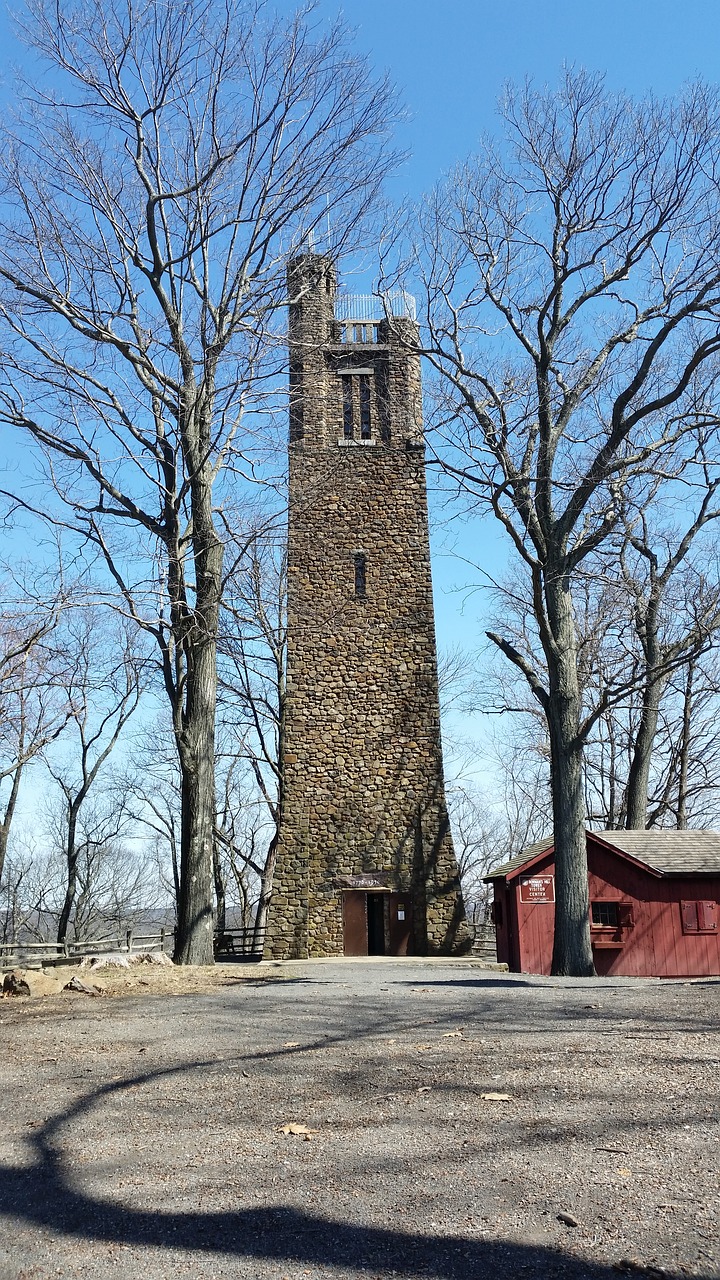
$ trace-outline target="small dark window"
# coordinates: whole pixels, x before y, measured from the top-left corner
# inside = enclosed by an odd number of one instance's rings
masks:
[[[355,554],[354,559],[354,573],[355,593],[356,597],[363,598],[366,596],[366,555],[360,552]]]
[[[370,380],[369,375],[360,375],[359,380],[360,412],[360,433],[362,439],[370,439],[371,435],[371,403]]]
[[[346,376],[342,378],[343,396],[343,429],[345,438],[352,438],[353,434],[353,395],[352,380],[350,376]]]
[[[619,905],[617,902],[595,901],[591,903],[591,923],[596,926],[618,928],[619,926],[619,913],[618,909]]]

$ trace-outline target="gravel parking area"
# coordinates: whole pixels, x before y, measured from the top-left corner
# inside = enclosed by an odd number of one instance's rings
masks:
[[[224,967],[206,981],[188,974],[188,991],[152,994],[150,979],[113,999],[66,994],[39,999],[8,998],[0,1003],[0,1277],[16,1280],[54,1276],[160,1280],[170,1277],[353,1280],[391,1277],[466,1280],[550,1277],[720,1275],[720,1132],[719,1045],[720,979],[689,982],[542,979],[491,972],[470,961],[377,960]]]

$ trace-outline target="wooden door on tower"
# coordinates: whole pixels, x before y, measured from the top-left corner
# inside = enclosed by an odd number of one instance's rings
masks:
[[[343,932],[344,940],[343,951],[346,956],[367,956],[368,949],[367,893],[360,891],[345,891],[342,896],[343,900]]]

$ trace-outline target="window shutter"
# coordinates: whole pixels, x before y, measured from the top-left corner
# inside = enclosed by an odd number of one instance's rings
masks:
[[[684,933],[698,932],[698,903],[694,901],[681,901],[682,926]]]
[[[697,902],[698,914],[698,928],[703,931],[713,931],[718,929],[718,910],[717,903],[706,900]]]
[[[624,929],[632,929],[634,926],[634,904],[631,902],[622,902],[618,904],[618,918],[619,926]]]

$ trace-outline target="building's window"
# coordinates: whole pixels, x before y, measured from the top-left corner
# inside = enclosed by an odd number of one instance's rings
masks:
[[[360,375],[359,380],[360,424],[360,434],[362,439],[371,439],[371,405],[370,380],[368,375]]]
[[[352,438],[353,434],[353,394],[352,379],[349,375],[342,378],[343,398],[343,430],[345,438]]]
[[[602,901],[593,901],[591,904],[591,923],[595,926],[618,928],[620,923],[619,918],[619,904],[616,902]]]
[[[371,343],[376,345],[379,341],[379,325],[376,323],[342,322],[339,329],[341,343],[367,344]]]
[[[365,553],[359,552],[354,554],[354,577],[355,595],[359,598],[365,598],[366,594],[366,557]]]
[[[302,439],[303,433],[303,362],[291,361],[289,371],[290,427],[290,440],[294,441]]]

